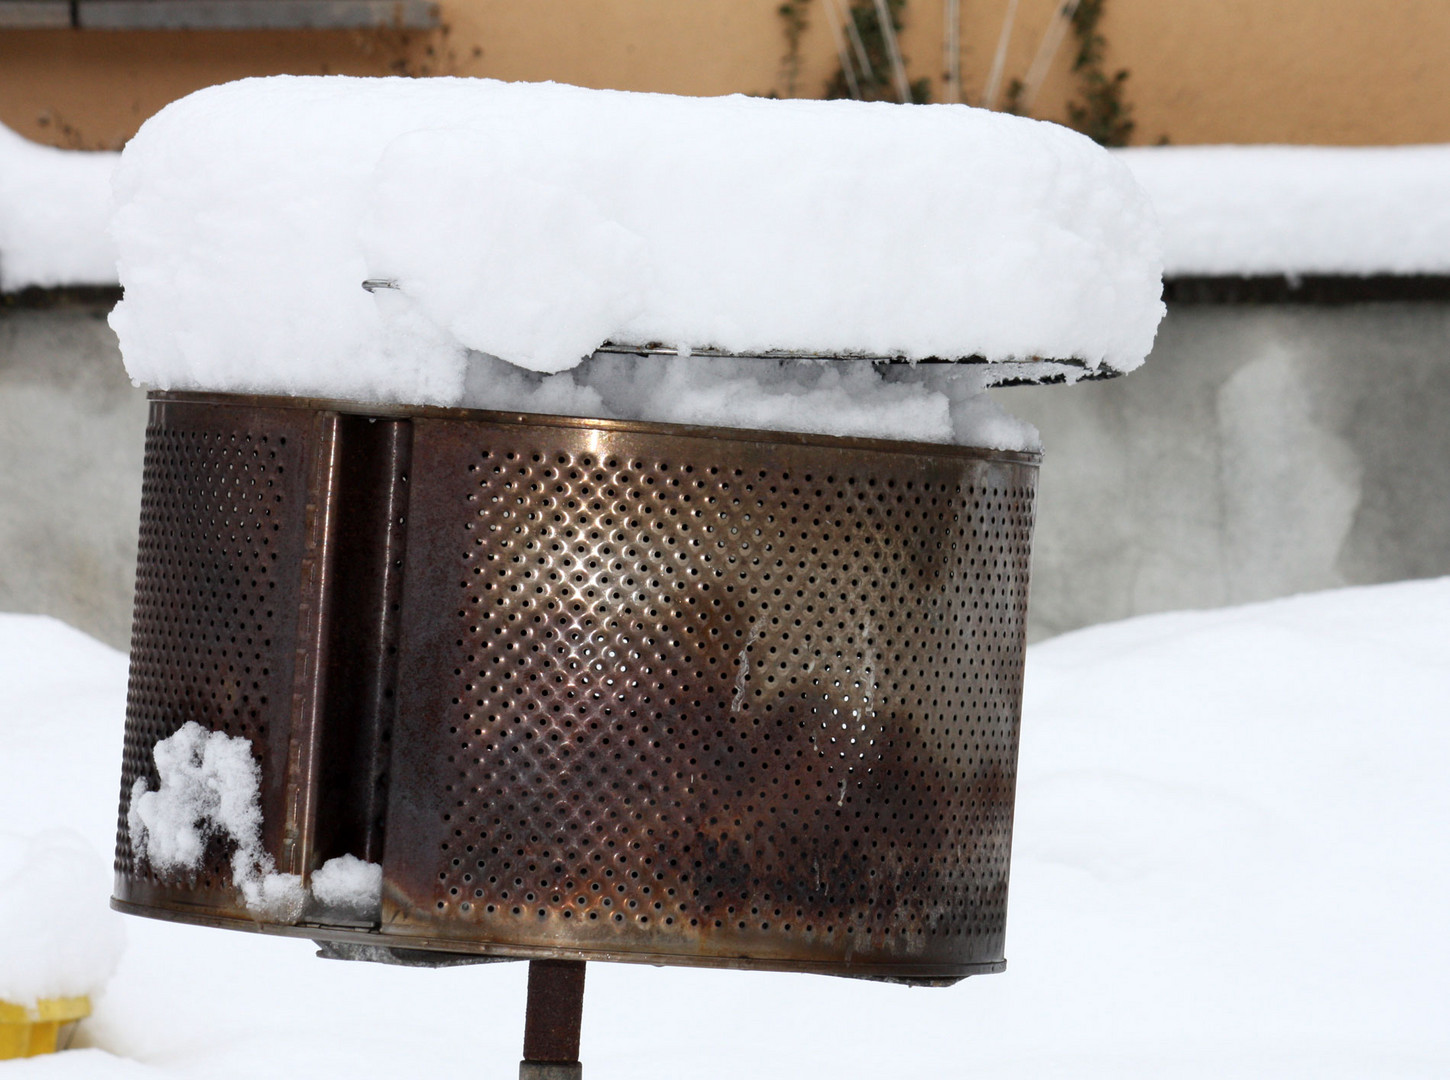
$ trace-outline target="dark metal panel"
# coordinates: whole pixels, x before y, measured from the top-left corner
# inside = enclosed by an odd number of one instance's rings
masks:
[[[406,488],[412,426],[405,421],[346,416],[339,420],[338,470],[328,644],[325,665],[326,690],[319,757],[319,796],[313,869],[334,857],[351,854],[370,862],[381,862],[392,720],[396,691],[397,618],[400,605],[406,529]]]
[[[599,959],[814,971],[873,978],[939,981],[1001,968],[1035,459],[959,448],[438,410],[385,418],[239,399],[166,397],[155,403],[148,450],[117,883],[118,907],[168,917],[386,947],[519,958]],[[131,861],[123,819],[132,780],[150,772],[149,748],[188,719],[250,738],[261,762],[267,850],[304,872],[343,852],[385,863],[384,926],[313,911],[296,927],[252,920],[229,890],[223,851],[191,882],[159,882]],[[208,679],[234,667],[238,629],[267,669],[266,716],[230,721]],[[287,580],[262,630],[234,624],[243,582]],[[247,545],[249,495],[263,484],[271,544]],[[286,460],[248,456],[257,441]]]
[[[960,448],[857,449],[702,436],[427,419],[416,421],[392,790],[385,861],[384,933],[528,955],[636,957],[680,963],[733,963],[870,975],[957,975],[1001,967],[1035,467]]]
[[[340,448],[339,439],[340,416],[322,411],[312,416],[311,458],[303,514],[304,522],[297,601],[298,628],[287,758],[282,848],[277,861],[279,871],[302,876],[305,885],[314,866],[314,826],[318,803],[319,750],[325,697],[334,594],[336,506]],[[264,801],[265,810],[273,807]]]
[[[406,468],[411,425],[323,411],[157,401],[154,405],[146,463],[127,750],[118,841],[118,898],[140,902],[203,904],[233,918],[245,916],[231,890],[225,850],[214,850],[199,880],[162,882],[134,867],[125,822],[131,786],[142,774],[154,788],[150,749],[189,720],[251,740],[262,770],[262,807],[267,849],[281,871],[307,876],[330,858],[348,853],[371,862],[380,858],[396,665],[396,625],[402,572]],[[243,723],[190,704],[187,672],[198,650],[233,669],[238,665],[236,612],[228,605],[238,598],[264,622],[243,626],[252,663],[243,672],[260,676]],[[259,539],[250,547],[234,543],[250,517],[261,521]],[[259,511],[249,505],[256,490],[270,501]],[[220,632],[193,643],[201,626]],[[263,585],[270,603],[256,607]],[[233,587],[219,595],[216,583]]]
[[[314,413],[293,410],[155,401],[147,432],[116,862],[118,899],[160,906],[194,906],[245,918],[231,887],[227,852],[215,844],[200,872],[189,880],[161,879],[133,858],[126,824],[132,788],[138,777],[158,786],[151,749],[189,721],[250,740],[262,770],[262,801],[275,811],[264,819],[263,846],[276,858],[282,855],[288,753],[298,639],[298,615],[306,531],[308,467],[313,455]]]

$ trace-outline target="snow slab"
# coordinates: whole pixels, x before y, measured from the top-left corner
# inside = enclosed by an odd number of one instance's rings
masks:
[[[1165,272],[1168,276],[1450,274],[1450,145],[1355,148],[1291,146],[1198,146],[1137,148],[1115,151],[1151,196],[1163,229]]]
[[[174,1074],[92,1048],[67,1050],[63,1053],[7,1061],[3,1064],[5,1080],[165,1080]]]
[[[30,286],[109,285],[117,284],[116,253],[108,231],[112,178],[121,157],[118,153],[62,150],[33,143],[0,124],[0,292],[16,291]]]
[[[38,998],[95,993],[104,986],[124,947],[124,921],[107,908],[119,781],[116,766],[121,747],[127,665],[124,656],[56,620],[40,616],[0,615],[0,999],[26,1005]]]
[[[1240,608],[1151,616],[1076,632],[1029,648],[1005,974],[970,979],[950,990],[916,990],[822,977],[591,964],[582,1054],[593,1080],[672,1073],[698,1080],[819,1075],[858,1080],[912,1075],[1123,1080],[1158,1078],[1426,1078],[1450,1075],[1450,855],[1444,839],[1450,827],[1450,578],[1323,593]],[[129,948],[94,1017],[78,1029],[85,1053],[5,1066],[17,1076],[253,1079],[285,1060],[289,1074],[355,1080],[456,1074],[462,1067],[502,1076],[519,1057],[526,973],[523,963],[429,970],[319,961],[305,942],[129,918]],[[0,629],[0,820],[34,819],[75,828],[101,849],[113,839],[125,673],[123,657],[46,619],[3,615]]]
[[[1122,164],[1082,136],[1058,126],[959,106],[667,96],[469,79],[373,79],[275,76],[207,88],[168,106],[147,122],[125,150],[116,183],[115,231],[125,298],[111,316],[132,379],[157,388],[236,391],[444,405],[460,403],[470,354],[485,354],[540,373],[570,369],[606,341],[754,355],[767,350],[907,357],[1072,358],[1129,371],[1144,359],[1162,313],[1157,229],[1147,201]],[[369,293],[364,280],[396,284]]]

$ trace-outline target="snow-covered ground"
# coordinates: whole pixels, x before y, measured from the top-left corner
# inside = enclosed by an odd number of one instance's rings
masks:
[[[1450,1073],[1450,628],[1450,578],[1310,595],[1248,607],[1143,618],[1070,634],[1029,649],[1006,972],[943,990],[917,990],[817,977],[591,964],[582,1051],[589,1077],[946,1077],[1429,1078]],[[87,1049],[0,1066],[3,1078],[373,1078],[512,1075],[521,1045],[524,964],[421,971],[316,960],[305,942],[126,919],[127,953],[79,1038]],[[125,675],[125,658],[54,621],[0,615],[0,830],[33,832],[63,824],[107,856],[114,835]]]

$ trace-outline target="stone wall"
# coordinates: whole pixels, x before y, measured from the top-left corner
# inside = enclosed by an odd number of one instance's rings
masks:
[[[1130,376],[1104,383],[998,391],[1005,406],[1039,425],[1045,444],[1033,573],[1031,633],[1035,639],[1089,624],[1159,610],[1223,605],[1342,585],[1450,573],[1450,303],[1325,305],[1172,305],[1147,366]],[[99,306],[48,310],[0,309],[0,610],[51,613],[120,647],[127,640],[145,413],[144,394],[129,385]]]

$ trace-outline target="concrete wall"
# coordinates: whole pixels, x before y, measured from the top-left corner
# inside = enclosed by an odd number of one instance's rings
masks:
[[[1222,605],[1341,585],[1450,573],[1450,304],[1420,303],[1323,307],[1175,306],[1146,367],[1130,376],[1106,383],[998,391],[1007,407],[1039,424],[1045,441],[1033,575],[1031,633],[1034,638],[1141,612]],[[144,396],[127,383],[109,330],[97,311],[0,311],[0,609],[52,613],[120,647],[127,641],[145,411]]]
[[[1450,305],[1385,303],[1340,307],[1178,306],[1170,310],[1146,367],[1122,379],[1067,388],[1018,388],[997,392],[1007,408],[1039,424],[1045,442],[1032,587],[1033,633],[1038,636],[1144,612],[1232,604],[1341,585],[1450,574]]]
[[[115,339],[98,308],[42,311],[0,308],[0,610],[52,614],[120,648],[128,642],[146,412],[145,395],[131,386],[121,366]]]
[[[787,42],[777,0],[440,0],[442,27],[435,31],[157,31],[0,29],[0,121],[34,140],[82,148],[118,148],[148,116],[179,96],[213,83],[264,74],[465,75],[527,80],[551,79],[595,87],[693,94],[745,93],[819,97],[838,62],[821,0],[809,0],[795,79],[784,62]],[[1442,0],[1108,0],[1103,26],[1109,70],[1129,69],[1128,96],[1139,122],[1136,141],[1371,144],[1450,141],[1450,67],[1442,55],[1450,34],[1450,4]],[[980,103],[1009,0],[959,0],[961,27],[958,43],[966,101]],[[946,99],[945,0],[907,0],[902,48],[912,78],[930,78],[935,101]],[[1005,71],[1008,78],[1024,76],[1060,0],[1020,0]],[[1031,113],[1060,120],[1075,89],[1069,39],[1058,54]]]

